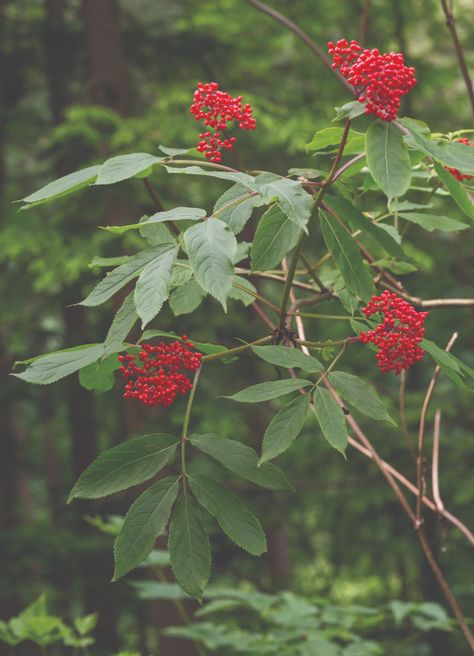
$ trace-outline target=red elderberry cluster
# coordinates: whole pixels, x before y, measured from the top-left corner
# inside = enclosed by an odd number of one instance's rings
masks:
[[[218,83],[212,82],[208,83],[198,83],[198,88],[194,93],[193,102],[190,109],[196,121],[203,120],[205,126],[213,128],[215,132],[207,131],[199,134],[200,140],[196,150],[205,154],[206,158],[213,162],[220,162],[222,158],[222,150],[231,150],[236,140],[235,136],[228,138],[223,132],[228,128],[228,123],[234,120],[238,123],[238,127],[245,130],[252,130],[256,128],[256,121],[252,116],[252,109],[250,104],[242,105],[242,96],[234,98],[226,92],[220,91]]]
[[[365,113],[374,114],[382,120],[391,121],[397,117],[401,97],[407,93],[416,83],[415,69],[404,64],[404,55],[400,53],[380,53],[378,49],[364,49],[355,39],[349,42],[345,39],[340,39],[335,43],[329,41],[328,52],[333,58],[332,67],[339,70],[349,83],[354,86],[357,100],[366,103]]]
[[[122,364],[120,370],[126,382],[123,398],[134,398],[148,406],[154,406],[161,405],[166,407],[172,404],[176,397],[177,393],[185,394],[192,389],[192,383],[183,370],[194,371],[200,367],[202,354],[193,350],[194,344],[183,335],[182,340],[169,343],[161,342],[155,346],[144,343],[138,356],[142,366],[136,365],[136,359],[134,355],[126,354],[118,357]]]
[[[379,368],[384,372],[394,371],[398,374],[423,358],[425,352],[419,345],[424,336],[424,322],[429,313],[416,311],[412,305],[397,295],[386,290],[379,296],[373,296],[371,300],[362,311],[368,319],[374,314],[378,314],[384,317],[382,322],[373,330],[362,332],[359,336],[360,341],[364,343],[372,343],[378,347],[377,359]]]
[[[466,174],[461,173],[458,169],[449,167],[445,168],[459,181],[472,179],[473,177],[472,175]],[[470,146],[474,146],[474,141],[471,143],[468,138],[458,138],[457,142]]]

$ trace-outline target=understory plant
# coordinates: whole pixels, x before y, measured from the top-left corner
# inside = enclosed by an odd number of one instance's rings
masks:
[[[432,496],[427,493],[424,444],[427,412],[436,380],[441,370],[457,387],[468,390],[474,371],[450,352],[455,338],[447,345],[436,345],[429,331],[429,310],[469,305],[470,299],[422,299],[411,295],[400,276],[417,270],[416,250],[409,241],[410,230],[441,231],[448,234],[470,229],[474,219],[473,190],[474,150],[469,144],[470,131],[454,125],[452,134],[433,133],[424,121],[399,115],[402,96],[416,92],[415,72],[400,53],[383,53],[343,39],[328,45],[332,66],[353,98],[336,110],[333,124],[315,133],[306,150],[317,157],[318,168],[292,168],[283,174],[253,169],[250,162],[243,163],[236,149],[241,129],[258,145],[258,110],[213,82],[198,83],[190,109],[195,120],[203,123],[196,148],[161,148],[161,153],[125,153],[63,177],[24,198],[22,209],[31,209],[93,185],[108,187],[133,178],[150,192],[150,212],[130,224],[102,228],[119,237],[132,231],[141,241],[137,252],[94,258],[92,265],[111,269],[78,304],[92,309],[118,296],[121,304],[102,343],[82,345],[23,361],[17,377],[29,383],[48,385],[78,372],[81,385],[92,391],[106,391],[120,383],[125,402],[166,408],[182,396],[188,396],[181,431],[176,436],[159,432],[131,439],[103,452],[85,471],[70,492],[70,499],[97,499],[149,481],[150,485],[132,504],[115,542],[115,581],[142,563],[153,549],[158,536],[167,532],[171,567],[184,592],[201,600],[211,575],[211,553],[204,515],[211,515],[231,541],[255,557],[266,551],[266,539],[260,521],[235,491],[211,474],[196,473],[190,465],[197,452],[256,486],[292,493],[293,484],[274,461],[295,442],[310,416],[336,457],[346,457],[348,444],[373,460],[398,498],[418,536],[422,550],[469,644],[474,650],[474,637],[428,543],[423,524],[424,511],[434,512],[459,529],[473,545],[474,536],[460,520],[445,509],[439,494],[437,468],[433,467]],[[354,410],[377,422],[396,425],[377,392],[366,380],[346,371],[355,351],[365,353],[368,371],[378,366],[386,376],[400,376],[423,360],[432,360],[434,371],[420,416],[420,428],[416,454],[417,479],[413,482],[383,460],[352,414]],[[217,378],[224,397],[217,403],[263,403],[281,398],[281,405],[265,430],[258,452],[240,441],[202,432],[193,417],[193,404],[200,380],[208,375]],[[230,347],[198,341],[198,336],[183,334],[183,317],[201,311],[206,296],[209,316],[223,310],[231,327],[233,314],[247,308],[261,319],[261,328],[250,343],[237,340]],[[210,209],[187,206],[183,185],[183,207],[165,208],[151,179],[158,168],[173,176],[199,176],[210,185],[217,179],[230,185]],[[268,364],[266,379],[236,392],[229,373],[236,358],[256,358]],[[166,302],[177,319],[175,332],[161,331],[159,314]],[[455,218],[439,214],[437,203],[448,195]],[[333,338],[323,339],[312,329],[322,321]],[[410,193],[425,194],[426,202],[413,202]],[[324,312],[325,303],[336,310]],[[439,432],[439,413],[434,427]]]

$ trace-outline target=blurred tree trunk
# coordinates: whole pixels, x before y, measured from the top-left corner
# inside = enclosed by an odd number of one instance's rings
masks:
[[[125,55],[123,50],[120,25],[120,12],[117,0],[82,0],[82,7],[85,24],[86,38],[88,46],[89,66],[88,93],[89,98],[92,103],[109,107],[121,115],[126,115],[129,107],[129,97]]]

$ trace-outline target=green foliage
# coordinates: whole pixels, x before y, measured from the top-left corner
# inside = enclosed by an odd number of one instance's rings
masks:
[[[328,380],[335,388],[344,400],[360,412],[376,420],[383,421],[396,425],[388,413],[383,403],[371,385],[359,377],[343,372],[331,372],[328,376]]]
[[[370,173],[389,199],[402,196],[409,190],[411,178],[411,162],[401,133],[397,127],[390,122],[377,120],[371,124],[366,135],[366,145],[367,163]]]
[[[311,385],[311,381],[297,378],[291,378],[256,384],[238,392],[231,396],[223,397],[242,403],[256,403],[271,400],[288,394],[297,389],[306,387]]]
[[[312,408],[321,428],[323,434],[329,444],[344,455],[348,440],[347,431],[343,412],[341,408],[331,395],[329,391],[321,387],[317,387],[314,393],[314,405]]]
[[[261,464],[275,457],[288,449],[302,430],[307,414],[309,406],[309,394],[304,394],[297,397],[281,408],[271,421],[265,432],[262,445],[262,455],[260,459]]]
[[[252,247],[252,271],[265,271],[271,269],[281,262],[282,258],[292,249],[296,242],[300,231],[295,223],[291,221],[281,209],[279,205],[273,204],[262,217],[256,231],[254,241]]]
[[[298,349],[274,345],[268,346],[253,346],[252,351],[259,357],[267,363],[280,366],[286,368],[300,368],[310,373],[319,373],[323,371],[321,363],[315,358],[302,352]]]

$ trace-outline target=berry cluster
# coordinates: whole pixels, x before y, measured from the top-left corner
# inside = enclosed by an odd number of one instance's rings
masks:
[[[356,97],[360,102],[366,102],[365,113],[374,114],[382,120],[391,121],[397,117],[401,97],[407,93],[416,83],[414,68],[405,66],[403,53],[380,53],[378,49],[363,49],[358,42],[353,40],[349,42],[345,39],[340,39],[335,43],[329,41],[328,52],[333,58],[333,68],[339,69],[341,73],[355,89]]]
[[[424,336],[424,322],[429,313],[416,311],[414,307],[396,294],[386,290],[379,296],[373,296],[371,300],[362,311],[368,319],[375,313],[383,315],[384,319],[374,330],[363,332],[358,336],[362,343],[372,343],[378,347],[377,359],[379,368],[384,372],[394,371],[398,374],[423,358],[424,352],[419,345]]]
[[[459,181],[472,179],[473,177],[472,175],[466,174],[461,173],[458,169],[449,167],[445,168]],[[470,146],[474,146],[474,141],[471,143],[468,138],[459,138],[457,141],[462,144],[468,145]]]
[[[168,344],[161,341],[158,345],[143,344],[138,357],[143,365],[137,367],[135,355],[126,354],[118,357],[122,364],[120,370],[126,382],[123,398],[134,398],[149,406],[161,405],[166,407],[172,404],[177,394],[185,394],[192,389],[192,383],[186,374],[182,370],[196,371],[200,366],[202,354],[193,350],[194,344],[188,341],[186,335],[182,335],[182,341],[175,341]]]
[[[205,154],[206,158],[213,162],[220,162],[222,158],[222,150],[231,150],[236,140],[235,137],[226,137],[224,133],[231,121],[236,120],[240,129],[251,130],[256,129],[256,122],[252,115],[252,109],[250,104],[242,105],[242,96],[234,98],[226,92],[220,91],[218,83],[212,82],[210,83],[198,83],[198,88],[194,93],[193,102],[190,109],[196,120],[204,120],[204,125],[215,129],[214,133],[209,131],[201,133],[197,150]]]

